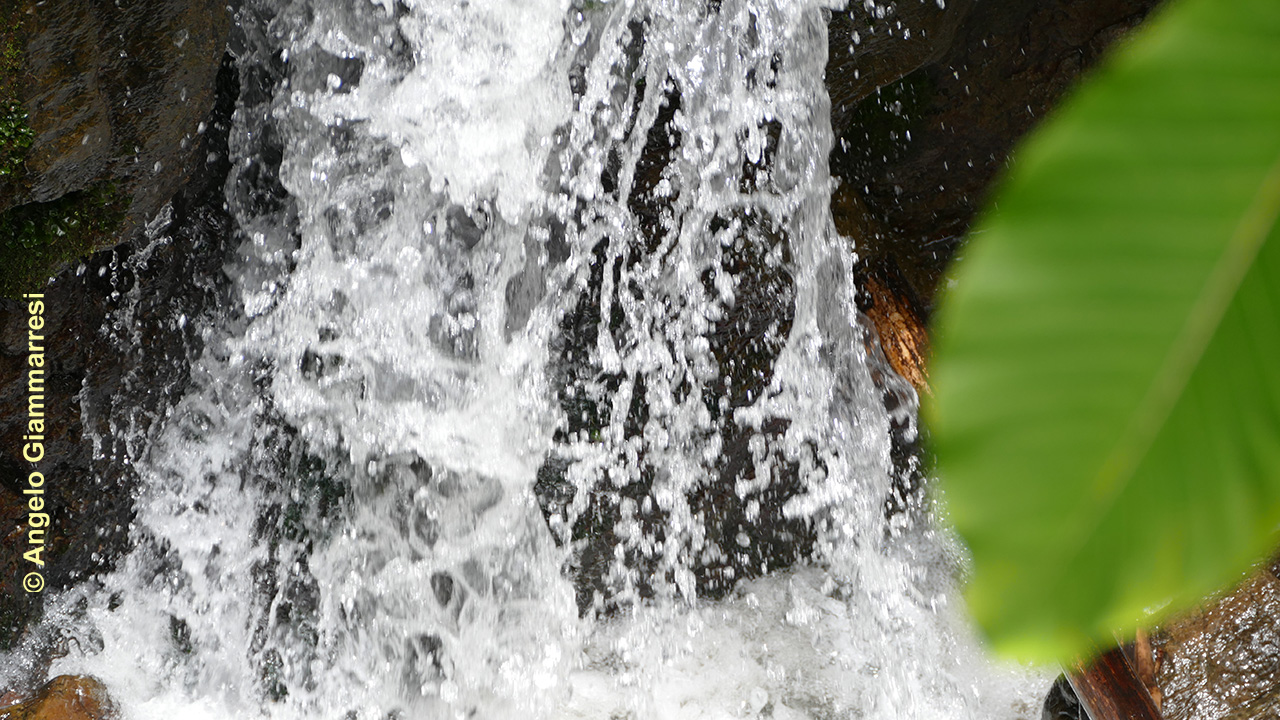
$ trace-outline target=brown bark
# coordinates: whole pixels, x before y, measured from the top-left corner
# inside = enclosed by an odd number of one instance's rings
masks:
[[[1091,720],[1160,720],[1162,716],[1133,667],[1120,648],[1113,648],[1088,663],[1078,665],[1068,673],[1069,680],[1078,697],[1088,712]]]

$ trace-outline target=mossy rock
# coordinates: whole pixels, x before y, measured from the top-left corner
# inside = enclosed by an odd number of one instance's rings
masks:
[[[103,183],[86,190],[71,193],[51,202],[24,204],[0,214],[0,296],[16,298],[23,293],[38,290],[47,278],[65,264],[90,253],[102,244],[102,239],[113,237],[123,223],[129,204],[113,184]]]
[[[67,268],[74,260],[132,239],[173,199],[175,190],[195,180],[207,160],[202,138],[213,102],[216,77],[226,45],[232,18],[224,5],[197,0],[138,0],[105,14],[86,2],[43,3],[37,8],[34,0],[0,1],[0,252],[5,262],[0,272],[0,295],[11,297],[43,286],[45,279]]]
[[[17,6],[0,7],[0,189],[9,181],[20,175],[27,152],[31,147],[35,137],[28,121],[28,115],[18,95],[18,81],[22,68],[22,46],[19,36],[22,25]]]

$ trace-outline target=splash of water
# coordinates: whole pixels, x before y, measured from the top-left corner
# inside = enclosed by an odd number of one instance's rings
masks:
[[[186,394],[133,460],[143,478],[133,551],[115,573],[54,601],[52,615],[77,641],[53,669],[102,677],[131,717],[532,717],[1031,718],[1041,684],[983,661],[951,599],[957,550],[927,523],[924,508],[886,513],[897,475],[890,457],[890,426],[912,421],[912,391],[885,370],[853,306],[852,249],[830,223],[825,9],[817,2],[641,0],[611,2],[249,0],[239,12],[242,97],[232,136],[236,165],[227,187],[241,242],[226,266],[239,304],[202,321],[206,345]],[[896,415],[885,411],[885,392],[904,400]]]

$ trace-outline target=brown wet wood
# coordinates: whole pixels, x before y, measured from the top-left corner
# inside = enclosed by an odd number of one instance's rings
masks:
[[[932,395],[928,384],[927,365],[929,341],[928,332],[921,319],[904,295],[889,289],[875,275],[869,275],[863,282],[864,292],[871,298],[866,314],[876,329],[884,354],[896,373],[910,382],[921,395]]]
[[[1089,663],[1077,665],[1068,672],[1068,678],[1079,699],[1088,712],[1091,720],[1162,720],[1162,716],[1141,680],[1121,649],[1117,647],[1102,654]]]
[[[1157,710],[1163,712],[1162,703],[1163,694],[1156,680],[1160,669],[1160,658],[1155,649],[1151,635],[1147,630],[1140,628],[1136,632],[1134,644],[1129,648],[1131,663],[1136,672],[1139,679],[1150,695]]]

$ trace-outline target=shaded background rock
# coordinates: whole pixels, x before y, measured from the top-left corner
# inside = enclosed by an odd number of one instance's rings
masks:
[[[0,13],[0,25],[6,26],[8,52],[21,60],[6,64],[4,83],[22,107],[31,147],[16,151],[14,171],[0,175],[0,230],[9,237],[0,237],[0,293],[11,296],[30,291],[69,260],[126,241],[151,220],[206,161],[200,134],[214,101],[214,82],[232,22],[225,3],[208,0],[123,0],[115,4],[79,0],[53,3],[19,0]]]
[[[921,388],[927,349],[921,346],[941,276],[1004,167],[1016,142],[1045,116],[1082,73],[1097,63],[1109,46],[1144,19],[1160,0],[992,0],[940,3],[899,0],[868,9],[859,3],[831,18],[827,75],[836,141],[830,160],[832,173],[841,182],[831,201],[837,229],[857,242],[865,310],[874,321],[894,368]]]

